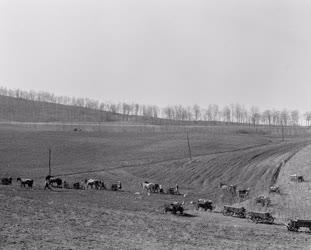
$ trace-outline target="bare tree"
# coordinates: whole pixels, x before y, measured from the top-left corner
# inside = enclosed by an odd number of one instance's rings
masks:
[[[299,111],[297,110],[292,110],[290,116],[291,114],[291,121],[293,126],[294,124],[294,126],[299,124],[299,116],[300,118]]]
[[[305,111],[304,116],[306,123],[307,126],[310,126],[311,122],[311,112],[309,111],[307,112],[306,113]]]
[[[266,110],[262,113],[262,121],[264,124],[268,124],[270,127],[272,120],[272,111],[268,109]]]
[[[250,110],[251,117],[251,121],[254,126],[255,126],[259,123],[261,115],[260,116],[260,112],[258,108],[259,107],[253,106],[252,106]]]
[[[201,115],[201,109],[199,105],[195,104],[192,109],[193,109],[193,113],[195,121],[198,121],[200,119]]]
[[[284,109],[280,114],[281,122],[284,126],[287,126],[289,122],[290,119],[290,115],[288,110]]]
[[[231,111],[229,106],[225,106],[222,111],[222,114],[225,122],[230,122],[231,120]]]

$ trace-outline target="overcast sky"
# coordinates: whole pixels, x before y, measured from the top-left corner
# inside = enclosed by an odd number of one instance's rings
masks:
[[[311,1],[288,0],[174,0],[36,0],[0,0],[0,85],[10,88],[45,90],[61,95],[89,97],[101,100],[128,101],[164,106],[168,104],[198,105],[205,106],[211,103],[222,105],[238,102],[247,106],[256,105],[263,109],[267,108],[311,110]]]

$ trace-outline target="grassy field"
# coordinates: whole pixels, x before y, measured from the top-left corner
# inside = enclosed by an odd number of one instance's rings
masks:
[[[0,186],[0,219],[1,223],[0,244],[1,249],[184,249],[275,249],[288,249],[308,247],[311,243],[310,236],[306,233],[292,234],[282,225],[256,225],[241,219],[225,217],[220,214],[194,211],[190,201],[199,198],[209,198],[216,202],[218,212],[224,203],[239,203],[218,188],[219,182],[238,185],[239,188],[250,188],[250,201],[259,194],[266,193],[281,161],[293,156],[292,160],[307,147],[309,140],[306,136],[288,137],[284,143],[278,138],[252,128],[233,126],[187,127],[126,125],[117,123],[108,125],[83,124],[81,133],[72,130],[78,125],[50,124],[0,124],[0,176],[26,177],[35,179],[35,190],[24,190],[14,182],[13,186]],[[48,170],[48,148],[52,148],[52,173],[60,176],[70,182],[87,178],[102,178],[108,186],[121,179],[124,188],[123,192],[102,191],[88,190],[84,191],[59,189],[52,191],[43,191],[44,179]],[[178,183],[182,193],[186,193],[188,197],[152,194],[151,196],[133,194],[141,191],[140,183],[145,180],[160,183],[166,187],[173,186]],[[184,199],[189,216],[162,215],[163,203]],[[286,216],[281,216],[275,204],[271,210],[279,223],[284,222]],[[189,160],[186,134],[189,130],[193,159]]]

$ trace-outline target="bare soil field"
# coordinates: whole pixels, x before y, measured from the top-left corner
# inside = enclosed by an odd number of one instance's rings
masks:
[[[275,204],[275,210],[280,212],[279,217],[295,219],[307,219],[311,218],[311,199],[310,195],[311,185],[311,146],[307,146],[296,154],[281,170],[279,176],[277,183],[280,187],[281,195],[274,195],[272,198]],[[295,174],[304,176],[305,181],[300,183],[290,180],[290,176]]]
[[[264,193],[274,180],[280,162],[292,157],[292,161],[310,143],[308,138],[289,138],[284,143],[278,138],[250,129],[242,130],[238,127],[191,127],[129,126],[83,127],[81,132],[74,132],[71,126],[61,125],[48,126],[42,125],[0,125],[0,176],[11,176],[15,179],[12,186],[0,186],[0,248],[5,249],[244,249],[307,249],[311,244],[310,234],[306,232],[298,233],[289,233],[283,223],[286,218],[281,216],[274,199],[271,211],[276,218],[276,225],[263,225],[250,223],[245,219],[226,217],[219,213],[225,203],[236,204],[249,202],[260,193]],[[52,174],[57,175],[70,182],[87,178],[102,178],[108,186],[118,180],[122,181],[123,191],[116,192],[103,190],[69,190],[65,189],[43,190],[44,180],[48,170],[48,148],[52,148]],[[142,193],[140,183],[145,180],[162,184],[166,188],[178,183],[181,192],[187,196]],[[231,198],[218,187],[220,182],[235,184],[240,188],[250,188],[251,192],[248,200],[242,201]],[[177,216],[162,213],[163,204],[175,201],[185,201],[186,216]],[[189,202],[198,198],[207,198],[216,202],[216,213],[196,211]],[[34,190],[24,189],[15,183],[18,176],[35,179]],[[188,157],[186,131],[189,131],[193,157],[191,161]]]
[[[166,195],[159,195],[143,196],[139,200],[134,194],[127,192],[62,190],[57,192],[43,191],[39,189],[31,190],[22,190],[18,187],[1,187],[0,191],[1,209],[1,232],[0,245],[2,249],[208,249],[301,249],[311,244],[310,233],[293,234],[287,231],[286,227],[281,225],[263,225],[251,223],[244,219],[226,217],[221,214],[194,211],[188,203],[188,216],[176,216],[169,214],[162,214],[161,209],[163,202],[177,199]]]

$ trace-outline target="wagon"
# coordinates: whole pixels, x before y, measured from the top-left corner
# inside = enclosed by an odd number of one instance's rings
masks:
[[[172,187],[167,189],[167,194],[175,195],[179,195],[180,194],[179,191],[178,191],[174,188]]]
[[[165,204],[164,206],[163,213],[171,212],[173,214],[177,214],[178,211],[181,214],[183,214],[184,211],[183,204],[179,202],[173,202],[175,203]]]
[[[226,205],[225,206],[224,204],[223,215],[228,216],[233,216],[241,218],[245,218],[246,216],[246,209],[243,207],[237,208],[239,207],[234,207]]]
[[[302,227],[309,228],[310,232],[311,230],[311,220],[289,220],[291,221],[287,224],[287,228],[289,231],[293,231],[297,232],[301,226]]]
[[[205,211],[209,210],[212,211],[214,209],[213,202],[210,200],[199,199],[196,203],[194,203],[196,207],[197,211],[198,210],[201,208],[205,210]]]
[[[1,178],[1,184],[4,185],[11,185],[12,183],[12,177],[8,177],[10,178]]]
[[[273,224],[274,220],[273,216],[268,212],[253,212],[251,211],[247,213],[247,218],[253,222],[255,223],[272,224]]]

